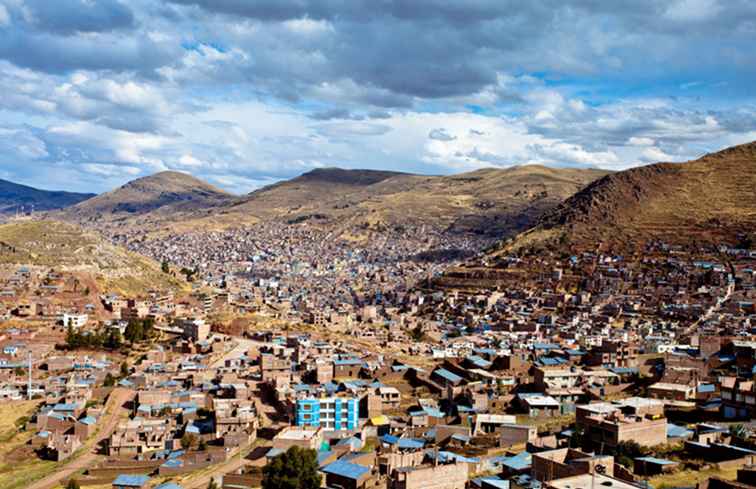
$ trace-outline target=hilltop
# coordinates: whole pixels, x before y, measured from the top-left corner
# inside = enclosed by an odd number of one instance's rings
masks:
[[[683,163],[659,163],[611,174],[594,182],[542,216],[537,226],[516,239],[510,247],[519,247],[556,240],[577,246],[589,247],[601,243],[607,247],[631,247],[640,245],[649,239],[660,239],[675,243],[687,244],[696,241],[712,242],[721,239],[732,241],[756,229],[756,141],[706,155],[696,160]]]
[[[74,205],[93,197],[95,194],[43,190],[28,186],[0,179],[0,214],[12,214],[22,210],[27,211],[33,210],[36,211],[46,211],[59,209]]]
[[[230,204],[195,213],[194,220],[181,223],[182,228],[223,226],[230,227],[241,224],[278,220],[294,225],[305,222],[309,224],[331,229],[338,234],[353,233],[354,229],[377,230],[413,225],[429,225],[446,228],[452,231],[480,233],[491,235],[508,235],[533,225],[541,213],[552,208],[592,181],[607,174],[605,170],[587,169],[558,169],[530,165],[503,169],[485,169],[449,176],[428,176],[405,173],[364,170],[317,169],[293,179],[263,188],[238,199]]]
[[[82,222],[122,221],[139,215],[140,220],[154,215],[157,220],[162,216],[171,216],[186,212],[217,206],[231,201],[235,198],[230,194],[188,174],[174,171],[167,171],[134,180],[114,190],[104,193],[80,203],[63,211],[54,217],[69,221]]]
[[[94,281],[103,290],[126,293],[142,293],[146,290],[157,288],[183,287],[182,282],[162,272],[159,264],[152,260],[112,244],[95,233],[70,224],[53,221],[32,221],[28,220],[0,225],[0,265],[18,265],[47,267],[66,272],[80,274]]]

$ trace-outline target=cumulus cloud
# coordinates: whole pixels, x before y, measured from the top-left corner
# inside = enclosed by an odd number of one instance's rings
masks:
[[[435,140],[442,141],[452,141],[456,139],[456,137],[450,134],[443,128],[438,128],[430,131],[428,137]]]
[[[5,132],[0,147],[10,160],[3,174],[43,186],[51,177],[74,189],[102,190],[133,177],[168,168],[185,169],[237,193],[321,166],[367,167],[444,174],[482,167],[532,163],[619,168],[660,160],[682,161],[756,135],[755,69],[753,51],[756,5],[748,0],[629,1],[621,5],[582,0],[514,3],[498,0],[455,2],[440,0],[393,1],[267,0],[248,2],[233,0],[101,0],[0,0],[0,129]]]

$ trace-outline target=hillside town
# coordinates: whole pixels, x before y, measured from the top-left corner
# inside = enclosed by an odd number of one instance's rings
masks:
[[[36,460],[48,468],[22,486],[36,489],[62,487],[74,481],[82,487],[145,488],[253,488],[261,486],[267,466],[296,448],[313,452],[323,487],[356,488],[446,489],[487,488],[691,487],[742,488],[755,483],[756,349],[756,249],[726,246],[681,247],[653,241],[637,254],[626,257],[602,252],[477,255],[489,265],[431,262],[448,268],[443,275],[407,254],[410,249],[432,253],[409,238],[351,250],[310,231],[275,228],[262,235],[237,231],[220,235],[176,237],[154,250],[170,270],[190,276],[191,290],[153,290],[132,298],[107,292],[94,295],[74,273],[41,267],[5,266],[0,281],[0,313],[4,326],[0,336],[0,397],[19,407],[5,460]],[[426,242],[474,255],[472,244],[430,236]],[[192,261],[190,246],[203,250]]]

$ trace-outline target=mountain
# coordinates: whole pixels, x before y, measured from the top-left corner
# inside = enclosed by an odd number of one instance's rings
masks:
[[[627,260],[642,259],[646,245],[652,240],[694,250],[703,243],[739,245],[756,241],[756,141],[719,151],[685,163],[659,163],[609,174],[598,179],[542,215],[536,225],[512,238],[503,240],[481,258],[457,267],[450,267],[434,283],[434,287],[469,291],[506,286],[511,280],[526,281],[533,271],[511,266],[511,255],[528,255],[538,260],[556,256],[565,257],[587,251],[623,255]]]
[[[52,268],[58,271],[71,273],[82,277],[84,282],[93,284],[102,292],[113,292],[141,294],[151,289],[183,288],[185,283],[161,271],[161,266],[152,260],[110,243],[95,232],[87,231],[76,225],[54,221],[17,220],[0,226],[0,267],[9,265]]]
[[[533,243],[555,241],[568,242],[576,246],[592,246],[600,242],[607,246],[628,248],[642,243],[649,239],[663,239],[674,243],[711,242],[723,239],[731,241],[745,234],[756,232],[756,141],[706,155],[696,160],[683,163],[659,163],[610,174],[592,183],[544,215],[537,226],[515,240],[514,247],[528,246]]]
[[[25,210],[43,211],[47,211],[64,208],[81,202],[94,196],[96,194],[75,193],[71,192],[42,190],[4,180],[0,180],[0,214],[13,214],[18,211]]]
[[[200,209],[217,206],[230,202],[234,199],[232,195],[188,174],[174,171],[167,171],[134,180],[112,191],[101,194],[69,208],[53,216],[68,221],[82,222],[115,223],[137,217],[142,222],[148,222],[152,219],[159,220]]]
[[[437,226],[460,232],[473,232],[499,236],[521,230],[533,225],[541,213],[552,208],[595,179],[605,175],[607,171],[592,169],[558,169],[528,165],[503,169],[486,169],[450,176],[427,176],[404,173],[330,168],[314,170],[298,177],[263,188],[238,199],[231,204],[201,211],[195,215],[195,227],[229,226],[277,220],[293,225],[301,223],[329,228],[339,234],[353,234],[355,229],[379,230],[388,227],[400,227],[411,224]],[[182,228],[193,227],[184,222]]]

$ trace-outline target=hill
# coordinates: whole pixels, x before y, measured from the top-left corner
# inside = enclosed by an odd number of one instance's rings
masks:
[[[552,208],[595,179],[607,174],[604,170],[586,169],[557,169],[531,165],[502,169],[486,169],[450,176],[427,176],[403,173],[364,170],[318,169],[295,178],[252,192],[230,204],[202,211],[194,216],[193,223],[183,222],[182,228],[227,226],[274,220],[281,220],[292,225],[304,222],[331,229],[340,235],[353,234],[355,229],[378,230],[388,227],[399,227],[410,224],[439,226],[454,231],[506,235],[532,226],[541,213]]]
[[[43,190],[0,179],[0,214],[12,214],[22,210],[26,211],[32,208],[36,211],[46,211],[60,209],[77,204],[94,196],[95,194],[78,193],[59,191],[53,191]]]
[[[79,222],[119,222],[138,216],[141,222],[147,222],[151,219],[160,220],[167,216],[173,216],[219,205],[230,202],[234,199],[232,195],[192,176],[181,172],[167,171],[134,180],[114,190],[94,197],[69,208],[54,216],[63,220]]]
[[[24,265],[32,267],[49,267],[59,271],[79,274],[96,283],[102,292],[140,293],[153,288],[162,289],[184,287],[182,282],[162,272],[160,266],[154,261],[110,243],[95,233],[70,224],[53,221],[32,221],[28,220],[0,225],[0,265]]]
[[[662,239],[672,243],[713,242],[719,240],[732,242],[740,236],[753,234],[756,229],[756,141],[706,155],[696,160],[683,163],[659,163],[611,174],[599,179],[543,215],[537,226],[517,238],[507,249],[556,241],[579,247],[590,247],[600,243],[607,247],[625,249],[641,245],[649,239]]]

